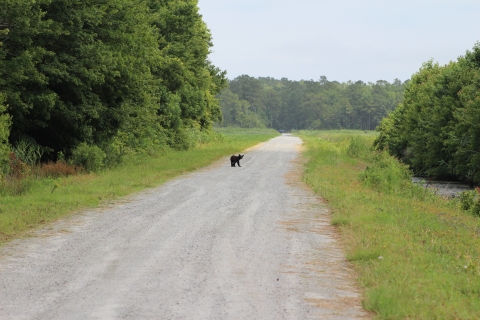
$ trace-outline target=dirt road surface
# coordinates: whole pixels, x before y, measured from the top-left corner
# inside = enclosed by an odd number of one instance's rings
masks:
[[[159,187],[100,209],[81,213],[35,232],[33,237],[14,241],[0,248],[0,319],[355,319],[369,317],[361,308],[360,295],[353,285],[353,275],[336,240],[326,209],[300,181],[301,166],[298,162],[301,139],[285,135],[246,151],[240,167],[231,168],[228,158],[207,168],[171,181]]]

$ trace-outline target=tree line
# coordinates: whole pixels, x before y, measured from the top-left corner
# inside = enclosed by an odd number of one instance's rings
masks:
[[[378,129],[380,134],[375,144],[380,149],[385,149],[408,164],[417,174],[436,178],[462,180],[476,184],[480,184],[480,43],[476,43],[471,51],[467,51],[465,55],[445,65],[440,65],[431,61],[424,63],[418,72],[413,75],[409,84],[406,88],[402,103],[389,116],[382,121]]]
[[[366,83],[361,81],[341,83],[336,81],[329,81],[324,75],[317,81],[294,81],[283,78],[279,80],[268,77],[253,78],[247,75],[243,75],[229,81],[229,87],[221,91],[219,96],[223,117],[220,126],[265,127],[287,130],[298,129],[349,129],[374,130],[383,118],[396,107],[403,97],[404,83],[396,78],[392,83],[382,80],[371,83]]]
[[[36,147],[42,152],[43,158],[55,160],[60,157],[69,157],[80,146],[84,148],[94,147],[109,156],[119,157],[128,150],[148,149],[156,145],[167,145],[177,148],[189,148],[191,133],[210,129],[213,123],[221,120],[221,112],[216,96],[227,83],[224,73],[207,59],[212,43],[211,35],[198,11],[196,0],[0,0],[0,160],[5,161],[10,147],[20,142]]]

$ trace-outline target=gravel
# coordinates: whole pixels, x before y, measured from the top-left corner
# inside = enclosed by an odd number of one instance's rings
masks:
[[[0,318],[5,319],[309,319],[351,319],[369,317],[361,307],[361,297],[354,285],[354,276],[335,238],[335,231],[330,225],[327,207],[301,183],[300,138],[284,135],[245,151],[245,157],[240,162],[242,167],[231,168],[229,157],[195,173],[182,176],[158,187],[92,211],[83,212],[57,222],[33,233],[32,237],[12,241],[0,249]]]

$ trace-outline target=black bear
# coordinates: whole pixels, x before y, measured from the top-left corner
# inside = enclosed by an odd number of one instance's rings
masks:
[[[239,168],[240,166],[241,168],[240,163],[239,161],[245,156],[239,154],[238,156],[232,155],[230,159],[231,163],[231,167],[235,167],[236,166],[235,164],[237,163]]]

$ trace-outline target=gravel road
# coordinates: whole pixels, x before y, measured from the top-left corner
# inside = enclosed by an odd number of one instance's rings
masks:
[[[242,167],[231,168],[228,158],[209,167],[173,180],[161,186],[96,210],[80,213],[35,232],[32,237],[11,242],[0,249],[0,319],[316,319],[351,319],[368,317],[361,307],[360,296],[354,286],[353,276],[335,238],[334,229],[330,226],[327,209],[300,181],[301,164],[299,158],[301,139],[284,135],[245,151],[245,157],[240,162]]]

